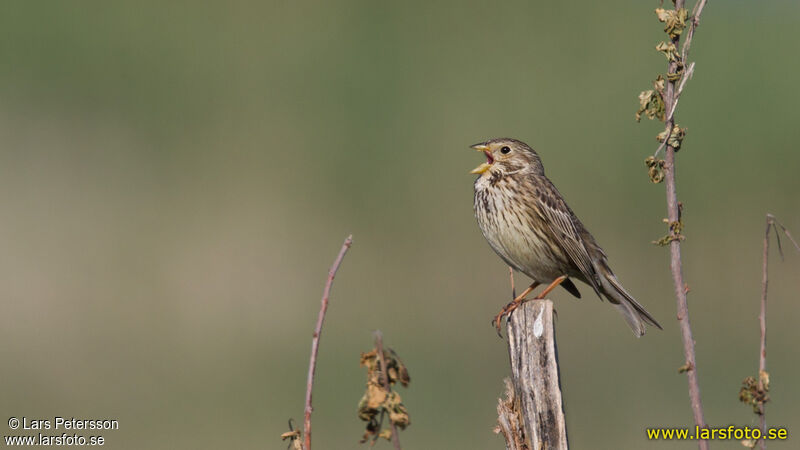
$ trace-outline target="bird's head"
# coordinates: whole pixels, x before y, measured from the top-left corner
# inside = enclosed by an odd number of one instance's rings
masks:
[[[474,174],[482,174],[482,176],[503,176],[523,172],[544,175],[544,170],[539,156],[533,149],[523,142],[509,138],[498,138],[470,146],[486,155],[487,161],[470,172]]]

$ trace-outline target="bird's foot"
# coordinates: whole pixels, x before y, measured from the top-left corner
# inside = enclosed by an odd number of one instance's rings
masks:
[[[504,306],[501,310],[494,318],[492,322],[495,326],[499,337],[502,339],[501,324],[503,317],[509,314],[519,307],[526,299],[516,299]]]
[[[562,275],[554,280],[551,284],[546,287],[542,292],[532,299],[525,298],[539,283],[535,282],[519,296],[502,308],[500,312],[493,318],[492,322],[497,330],[498,336],[502,338],[501,325],[503,317],[509,315],[523,303],[530,300],[539,300],[543,299],[554,289],[567,279],[567,275]]]
[[[501,310],[499,314],[495,316],[492,322],[494,324],[498,334],[502,340],[501,326],[502,318],[507,315],[514,311],[521,304],[527,300],[525,297],[537,287],[541,283],[537,282],[533,282],[525,291],[515,298]]]

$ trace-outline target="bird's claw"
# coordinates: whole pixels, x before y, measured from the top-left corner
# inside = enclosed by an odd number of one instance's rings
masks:
[[[503,317],[508,315],[516,309],[517,309],[522,302],[516,300],[509,303],[504,307],[501,310],[494,318],[492,322],[495,326],[499,337],[502,339],[501,325]]]

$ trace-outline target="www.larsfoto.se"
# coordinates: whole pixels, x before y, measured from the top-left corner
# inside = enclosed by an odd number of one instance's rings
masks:
[[[6,446],[103,446],[105,443],[105,438],[102,436],[84,436],[76,434],[71,434],[63,433],[60,435],[48,435],[40,433],[37,435],[19,436],[4,436]]]
[[[693,428],[650,428],[646,429],[647,439],[652,440],[757,440],[761,439],[770,440],[784,440],[788,439],[788,431],[785,427],[769,428],[764,434],[761,429],[747,426],[743,427],[731,426],[725,427],[707,427],[701,428],[697,426]]]

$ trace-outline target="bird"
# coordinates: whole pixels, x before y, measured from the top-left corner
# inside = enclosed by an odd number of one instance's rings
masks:
[[[535,299],[542,299],[559,285],[579,299],[582,295],[572,280],[577,279],[589,285],[602,301],[604,296],[622,315],[636,336],[641,337],[646,333],[645,324],[663,329],[653,316],[623,288],[609,265],[607,255],[567,204],[560,192],[546,176],[540,156],[527,143],[511,138],[497,138],[470,146],[485,154],[486,161],[470,172],[479,176],[474,183],[474,211],[480,230],[494,252],[513,269],[528,276],[534,281],[526,290],[503,308],[493,321],[499,335],[502,318],[516,309],[536,287],[543,283],[548,285]]]

